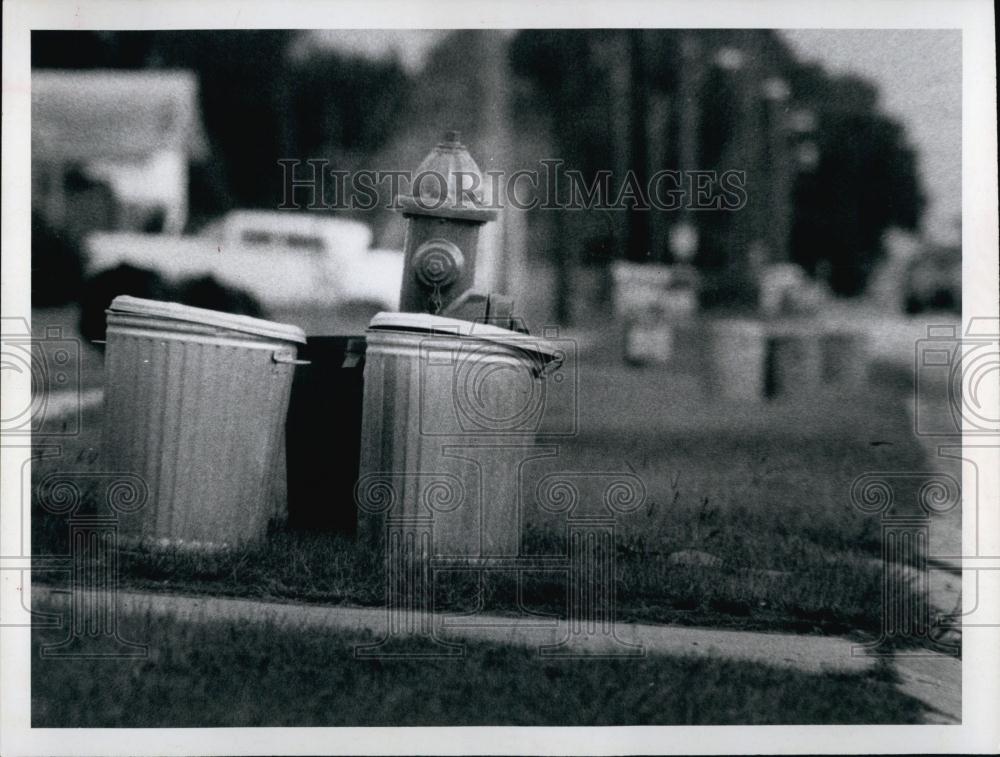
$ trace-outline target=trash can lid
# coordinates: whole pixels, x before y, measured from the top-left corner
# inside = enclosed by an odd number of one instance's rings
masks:
[[[521,351],[539,359],[544,364],[555,362],[561,364],[564,358],[563,351],[550,341],[519,332],[487,324],[423,313],[380,312],[374,316],[369,325],[369,331],[389,331],[418,333],[444,337],[462,337],[490,342]]]
[[[199,324],[257,336],[261,336],[305,344],[306,338],[304,331],[298,327],[243,315],[239,315],[174,303],[140,298],[127,295],[121,295],[114,298],[106,313],[121,315],[134,315]]]

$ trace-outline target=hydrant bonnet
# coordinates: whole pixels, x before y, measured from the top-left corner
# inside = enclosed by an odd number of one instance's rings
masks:
[[[496,219],[496,211],[483,206],[482,174],[465,146],[459,140],[459,132],[447,131],[443,138],[422,161],[412,175],[411,195],[400,195],[398,201],[404,216],[423,215],[479,223],[484,223]]]
[[[483,206],[482,177],[476,164],[456,132],[450,130],[420,164],[411,178],[411,194],[399,196],[398,203],[407,221],[404,268],[400,296],[400,311],[407,312],[444,313],[451,304],[473,289],[480,226],[496,217],[496,212]]]

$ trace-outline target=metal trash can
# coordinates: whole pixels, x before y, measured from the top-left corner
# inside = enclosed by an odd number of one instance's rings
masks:
[[[862,331],[845,328],[831,328],[824,333],[821,340],[822,358],[822,381],[825,387],[846,392],[856,392],[862,390],[867,382],[870,359],[870,350],[868,337]]]
[[[103,453],[107,470],[135,473],[145,479],[150,497],[141,511],[121,516],[120,530],[124,543],[216,549],[236,546],[261,538],[283,503],[281,445],[298,345],[305,343],[305,334],[295,326],[170,303],[119,295],[107,311]]]
[[[295,372],[287,423],[288,523],[291,527],[334,531],[353,536],[357,526],[357,512],[352,493],[359,474],[363,389],[363,374],[366,344],[364,336],[309,336],[298,354],[308,363]],[[331,433],[337,436],[336,451],[331,455]]]
[[[744,402],[759,402],[765,398],[765,390],[767,347],[767,331],[765,322],[751,319],[733,318],[721,318],[707,322],[704,361],[706,384],[713,397]]]
[[[766,396],[772,399],[811,399],[816,397],[820,390],[823,367],[823,328],[815,321],[793,322],[786,321],[770,324],[767,355]]]
[[[356,493],[359,509],[359,535],[363,542],[379,544],[389,523],[418,538],[430,533],[432,555],[442,557],[490,558],[517,556],[520,544],[517,480],[519,461],[529,459],[546,411],[546,376],[561,364],[564,357],[552,342],[505,329],[427,314],[381,313],[373,319],[367,332],[360,472]]]

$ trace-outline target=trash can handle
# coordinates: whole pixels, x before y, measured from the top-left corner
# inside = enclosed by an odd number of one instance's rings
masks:
[[[276,352],[272,354],[272,359],[275,363],[297,365],[310,365],[312,361],[306,360],[296,359],[288,357],[281,353]]]

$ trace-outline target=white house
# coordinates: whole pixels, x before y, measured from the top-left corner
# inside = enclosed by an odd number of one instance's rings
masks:
[[[88,227],[88,219],[79,217],[71,176],[110,189],[112,222],[103,225],[122,229],[140,229],[154,217],[161,218],[164,233],[180,233],[186,224],[188,211],[188,163],[201,158],[208,152],[198,105],[198,78],[189,71],[129,71],[107,70],[83,71],[37,70],[32,73],[32,209],[43,214],[51,225],[63,228]],[[81,207],[93,212],[93,203],[80,202]]]

